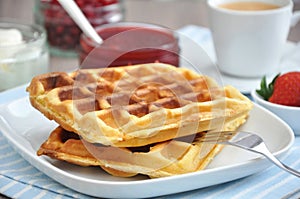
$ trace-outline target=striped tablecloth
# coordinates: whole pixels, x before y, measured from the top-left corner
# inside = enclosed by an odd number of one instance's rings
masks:
[[[83,198],[92,198],[88,196],[81,194],[62,185],[56,182],[42,173],[22,158],[7,142],[3,135],[0,132],[0,193],[9,197],[25,199],[32,198]],[[280,198],[300,198],[300,179],[288,174],[274,166],[270,166],[269,168],[259,173],[238,180],[197,190],[171,195],[159,197],[158,198],[165,199],[186,198],[184,199],[198,198],[211,199],[222,198],[238,199],[253,198],[273,199]],[[284,162],[297,170],[300,170],[300,137],[296,137],[295,141],[291,149],[282,161]],[[197,43],[209,42],[210,35],[208,30],[195,26],[187,26],[180,30],[182,32],[194,39]],[[0,93],[0,104],[25,96],[24,86]]]

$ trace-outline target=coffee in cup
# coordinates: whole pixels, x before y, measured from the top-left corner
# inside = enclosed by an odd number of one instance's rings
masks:
[[[252,11],[265,10],[278,9],[279,7],[279,6],[274,4],[261,2],[249,1],[250,2],[246,1],[248,2],[231,2],[218,5],[220,6],[218,7],[232,10],[248,11]]]

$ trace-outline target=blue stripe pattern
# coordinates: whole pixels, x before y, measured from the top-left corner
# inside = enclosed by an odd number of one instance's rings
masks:
[[[29,199],[27,198],[38,199],[46,199],[93,198],[70,189],[58,183],[39,171],[22,158],[7,142],[0,131],[0,193],[12,198]],[[226,183],[178,194],[159,197],[156,199],[199,199],[214,199],[223,198],[238,199],[251,198],[260,199],[291,198],[293,199],[300,198],[300,179],[297,178],[285,172],[274,166],[270,167],[259,173],[241,179]],[[184,34],[200,44],[206,45],[211,39],[210,32],[204,28],[196,26],[188,26],[178,31]],[[300,170],[300,137],[296,137],[295,142],[288,154],[281,160],[297,170]],[[0,104],[25,96],[24,86],[0,94]],[[179,181],[178,186],[181,186]]]
[[[18,154],[7,142],[1,132],[0,134],[0,193],[1,193],[12,198],[18,198],[22,199],[35,198],[55,199],[82,198],[93,198],[88,196],[81,194],[66,187],[58,183],[47,176],[41,172],[31,165]]]

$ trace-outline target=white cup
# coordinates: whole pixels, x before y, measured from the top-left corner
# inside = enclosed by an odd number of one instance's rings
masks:
[[[299,12],[293,16],[292,10],[293,4],[292,0],[252,0],[255,2],[260,2],[278,5],[280,8],[258,11],[245,11],[228,9],[219,7],[221,4],[233,2],[240,2],[245,1],[249,2],[249,0],[208,0],[207,2],[209,13],[210,26],[212,33],[218,64],[220,71],[226,74],[241,77],[257,78],[266,75],[278,72],[280,60],[283,48],[287,38],[292,19],[294,25],[299,19]]]

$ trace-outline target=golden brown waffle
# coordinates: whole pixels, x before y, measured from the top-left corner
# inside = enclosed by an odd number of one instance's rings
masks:
[[[194,141],[187,138],[187,142],[180,140],[167,141],[142,147],[120,148],[95,144],[90,144],[83,140],[81,140],[77,134],[67,131],[60,127],[58,127],[52,132],[47,141],[44,142],[36,154],[41,155],[46,155],[59,160],[63,160],[81,166],[100,166],[106,171],[114,176],[127,177],[133,176],[137,174],[143,174],[152,177],[160,177],[192,172],[204,169],[218,152],[221,150],[222,146],[213,144],[206,144],[202,143],[196,139]]]
[[[223,125],[247,114],[252,107],[252,103],[236,89],[230,86],[223,88],[219,87],[212,79],[183,68],[178,68],[164,64],[153,63],[149,64],[112,68],[79,70],[70,74],[60,72],[41,75],[34,78],[27,89],[30,95],[31,104],[49,118],[54,120],[65,129],[76,133],[89,142],[120,147],[128,147],[143,146],[148,144],[160,142],[213,129],[222,129]]]
[[[52,132],[47,140],[42,144],[37,153],[39,155],[46,155],[52,158],[69,162],[70,163],[82,166],[99,166],[107,172],[115,176],[124,177],[130,177],[139,174],[147,175],[152,178],[170,176],[203,170],[224,147],[221,145],[201,142],[206,139],[205,135],[209,135],[209,132],[203,132],[173,140],[166,141],[139,147],[124,147],[120,148],[96,144],[92,144],[82,139],[77,134],[65,130],[59,126]],[[227,131],[234,131],[246,121],[247,114],[226,124],[222,130]]]

